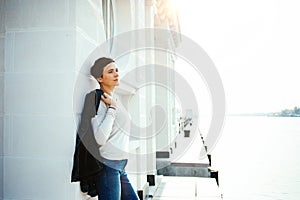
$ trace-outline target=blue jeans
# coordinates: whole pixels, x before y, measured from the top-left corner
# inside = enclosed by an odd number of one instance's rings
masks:
[[[98,200],[139,200],[139,199],[130,182],[125,171],[123,170],[118,170],[105,166],[104,171],[96,180],[96,185],[98,193]]]

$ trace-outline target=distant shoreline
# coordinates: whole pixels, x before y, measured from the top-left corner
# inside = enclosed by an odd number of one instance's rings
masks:
[[[248,116],[259,117],[263,116],[268,117],[300,117],[300,115],[284,115],[273,113],[275,114],[271,113],[255,113],[253,114],[245,113],[243,114],[228,114],[225,116],[242,116],[240,117],[246,116],[244,117]]]
[[[276,117],[300,117],[300,108],[296,106],[292,109],[286,109],[279,111],[281,112],[276,112],[260,113],[247,113],[233,114],[229,114],[226,116],[259,116]]]

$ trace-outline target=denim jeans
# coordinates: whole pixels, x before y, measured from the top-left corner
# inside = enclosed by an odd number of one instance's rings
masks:
[[[98,200],[139,200],[139,199],[130,182],[125,171],[123,170],[118,170],[105,166],[104,172],[96,179],[96,185],[98,193]]]

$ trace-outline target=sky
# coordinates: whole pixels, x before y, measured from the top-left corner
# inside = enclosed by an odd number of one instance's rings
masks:
[[[286,108],[292,109],[296,106],[300,107],[300,93],[299,89],[300,83],[300,3],[296,0],[250,0],[230,0],[226,1],[218,0],[177,0],[181,31],[181,33],[198,43],[205,51],[213,61],[221,77],[225,91],[226,101],[226,114],[233,114],[244,113],[273,112],[280,111]],[[200,107],[204,108],[208,113],[211,109],[210,97],[208,91],[202,90],[202,93],[197,92],[200,103]],[[200,78],[194,77],[189,79],[192,85],[201,85],[205,87],[205,82]],[[182,66],[183,61],[179,59],[178,62]],[[186,62],[186,68],[191,68]],[[190,77],[191,73],[186,76]]]

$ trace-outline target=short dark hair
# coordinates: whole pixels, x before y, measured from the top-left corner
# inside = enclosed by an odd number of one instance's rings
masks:
[[[115,62],[112,58],[102,57],[100,58],[95,61],[93,66],[91,67],[90,72],[92,76],[96,79],[102,76],[103,71],[104,67],[113,62]]]

